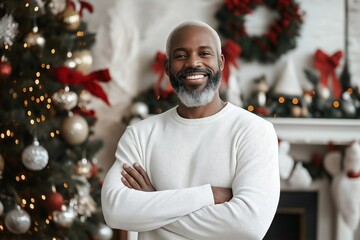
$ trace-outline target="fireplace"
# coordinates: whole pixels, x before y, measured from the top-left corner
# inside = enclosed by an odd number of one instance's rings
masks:
[[[265,240],[316,240],[317,230],[317,215],[318,193],[317,191],[281,191],[280,199],[277,211],[273,221],[264,239]]]

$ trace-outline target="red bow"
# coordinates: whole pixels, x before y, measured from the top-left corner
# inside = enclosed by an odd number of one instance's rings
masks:
[[[339,64],[340,60],[342,56],[342,52],[338,51],[331,56],[329,56],[321,50],[317,50],[314,57],[314,65],[316,69],[320,72],[320,84],[326,87],[328,86],[328,78],[332,79],[332,84],[333,94],[335,98],[340,98],[342,90],[341,84],[336,76],[335,69]]]
[[[223,71],[222,72],[222,78],[225,84],[228,85],[228,83],[230,75],[230,67],[232,64],[235,68],[239,69],[238,68],[237,60],[240,55],[242,50],[240,46],[238,44],[231,40],[228,40],[222,47],[222,52],[225,58],[225,62]]]
[[[159,75],[158,79],[155,84],[154,88],[156,97],[160,96],[160,95],[166,98],[170,93],[173,93],[173,90],[171,85],[170,82],[168,82],[165,89],[161,89],[161,84],[162,82],[165,78],[165,68],[164,64],[166,59],[166,55],[163,53],[159,51],[156,54],[155,60],[153,64],[152,63],[152,68],[153,72]]]
[[[85,9],[86,9],[91,13],[93,13],[93,7],[90,3],[83,1],[79,0],[80,6],[79,15],[82,16],[84,8]],[[73,9],[75,9],[75,3],[73,1],[69,0],[68,1],[68,5],[72,6]]]
[[[358,172],[349,171],[348,173],[347,171],[347,176],[350,178],[360,178],[360,171]]]
[[[106,94],[101,87],[96,81],[109,82],[111,79],[108,69],[96,71],[86,75],[66,67],[57,67],[54,71],[57,78],[59,82],[69,85],[80,85],[84,86],[87,90],[95,96],[100,98],[109,105],[110,105]]]

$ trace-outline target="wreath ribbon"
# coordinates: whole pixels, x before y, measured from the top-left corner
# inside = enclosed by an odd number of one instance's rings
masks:
[[[110,105],[106,94],[100,85],[95,81],[105,82],[109,82],[111,79],[110,74],[108,69],[96,71],[86,75],[71,69],[62,66],[55,69],[54,72],[59,82],[68,85],[81,85],[85,87],[90,93],[97,97],[101,99],[108,105]]]
[[[336,75],[335,70],[339,63],[342,56],[342,51],[338,51],[332,55],[330,56],[325,53],[321,50],[317,50],[315,53],[314,61],[314,65],[316,69],[320,72],[320,84],[323,86],[328,87],[329,82],[329,78],[332,82],[332,86],[333,94],[335,98],[340,98],[341,96],[342,88],[339,80]]]
[[[171,85],[169,81],[164,89],[161,88],[162,81],[166,79],[165,76],[165,68],[164,64],[166,59],[166,55],[163,53],[159,51],[156,54],[154,63],[152,64],[152,68],[153,72],[159,75],[159,76],[154,86],[155,95],[156,97],[161,96],[166,98],[169,94],[173,92],[172,86]]]
[[[240,46],[232,40],[228,40],[222,47],[222,52],[225,58],[224,68],[222,72],[222,79],[227,86],[228,86],[229,79],[230,75],[230,66],[234,66],[237,70],[238,69],[237,58],[239,58],[241,51],[242,50]]]

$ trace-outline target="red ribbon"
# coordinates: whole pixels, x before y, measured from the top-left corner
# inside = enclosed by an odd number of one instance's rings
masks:
[[[240,46],[238,44],[231,40],[228,40],[222,47],[222,52],[225,58],[224,68],[222,72],[222,79],[224,83],[228,86],[229,79],[230,75],[230,67],[231,65],[238,69],[238,67],[237,60],[240,55],[242,50]]]
[[[314,65],[316,69],[320,72],[320,84],[326,87],[328,86],[328,83],[329,77],[332,81],[332,88],[334,97],[339,99],[341,95],[342,89],[341,85],[336,75],[335,70],[339,63],[342,56],[342,51],[338,51],[331,56],[329,56],[321,50],[317,50],[314,57]]]
[[[156,54],[155,60],[152,65],[152,68],[153,72],[159,75],[158,79],[155,84],[154,88],[156,97],[161,96],[165,98],[170,94],[173,93],[173,90],[171,85],[169,81],[168,82],[164,90],[163,88],[162,90],[161,85],[162,81],[165,80],[165,68],[164,64],[166,59],[166,54],[163,53],[159,51]]]
[[[66,67],[57,67],[54,71],[58,81],[64,84],[71,85],[80,85],[84,86],[87,90],[95,96],[101,98],[106,104],[110,105],[106,94],[101,87],[96,81],[109,82],[111,79],[108,69],[96,71],[86,75]]]
[[[83,12],[83,10],[86,9],[91,13],[93,13],[94,9],[92,5],[90,3],[83,1],[79,0],[80,6],[79,14],[82,18]],[[74,1],[68,0],[68,5],[69,5],[74,9],[75,9],[75,5]]]

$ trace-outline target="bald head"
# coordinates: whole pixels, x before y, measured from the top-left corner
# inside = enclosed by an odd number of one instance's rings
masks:
[[[166,55],[169,59],[171,46],[173,39],[174,34],[180,30],[191,27],[197,27],[206,29],[209,31],[213,38],[216,46],[216,50],[219,56],[221,53],[221,41],[219,36],[215,30],[207,24],[201,21],[188,21],[184,22],[175,27],[170,33],[167,39],[166,46]]]

